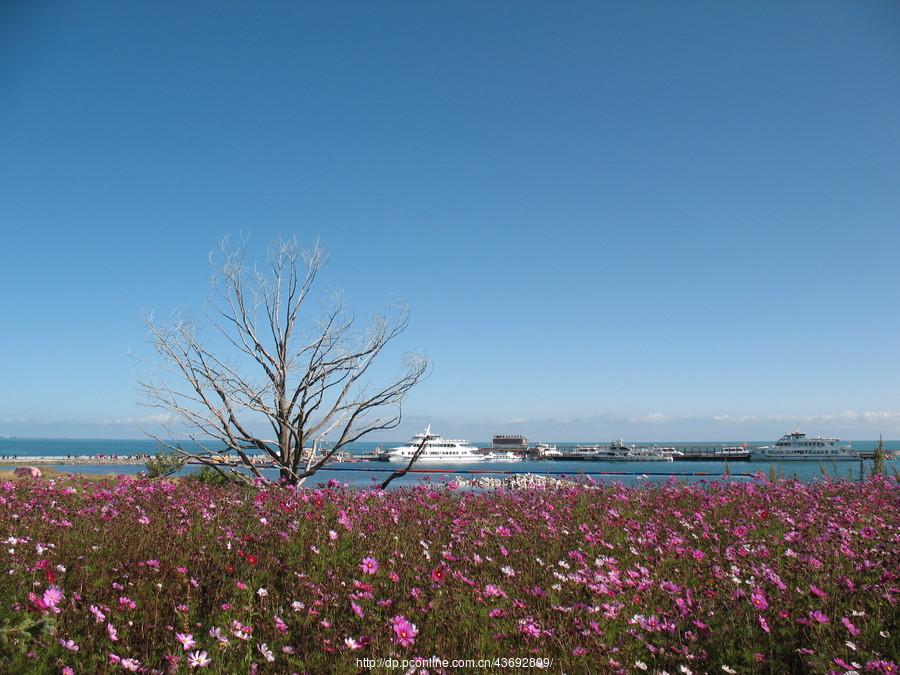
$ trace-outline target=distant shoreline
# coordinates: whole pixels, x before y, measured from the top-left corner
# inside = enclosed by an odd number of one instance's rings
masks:
[[[76,457],[54,456],[29,456],[7,457],[0,458],[0,466],[47,465],[143,465],[150,459],[151,455],[136,456],[130,455],[124,456],[104,455],[102,456],[80,456]]]

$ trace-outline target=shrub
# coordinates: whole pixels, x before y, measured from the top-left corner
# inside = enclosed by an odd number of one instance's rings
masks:
[[[183,468],[186,462],[185,456],[173,451],[174,452],[160,453],[150,458],[145,464],[147,477],[152,479],[157,478],[166,477],[178,472]]]

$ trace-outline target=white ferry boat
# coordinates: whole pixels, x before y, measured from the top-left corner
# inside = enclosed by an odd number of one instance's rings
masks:
[[[430,424],[424,432],[413,436],[406,445],[392,448],[382,455],[386,461],[409,461],[415,454],[424,439],[425,447],[416,462],[442,462],[446,463],[467,462],[481,462],[486,460],[487,456],[479,451],[476,447],[469,445],[467,440],[445,439],[437,434],[432,434]]]
[[[841,444],[840,439],[834,438],[813,437],[808,438],[805,433],[794,431],[782,436],[773,446],[763,446],[756,448],[756,458],[760,459],[781,460],[823,461],[860,460],[859,454],[853,452],[850,444]]]

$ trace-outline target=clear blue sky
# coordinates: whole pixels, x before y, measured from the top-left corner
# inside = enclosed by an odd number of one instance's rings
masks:
[[[207,254],[223,234],[250,230],[256,250],[278,235],[319,238],[332,255],[323,286],[342,289],[360,313],[378,310],[396,295],[410,303],[414,318],[401,346],[426,350],[434,373],[409,399],[407,430],[430,419],[438,430],[475,438],[515,431],[556,439],[769,438],[794,427],[852,438],[900,435],[900,85],[900,3],[816,2],[407,3],[3,2],[0,12],[0,435],[139,436],[132,420],[149,413],[137,404],[133,358],[149,355],[141,309],[203,308],[209,274]]]

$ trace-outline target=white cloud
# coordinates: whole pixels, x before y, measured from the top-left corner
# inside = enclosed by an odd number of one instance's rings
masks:
[[[170,425],[175,419],[171,414],[165,413],[140,416],[133,416],[102,420],[98,423],[107,426],[118,426],[125,425],[129,426],[140,425]]]

